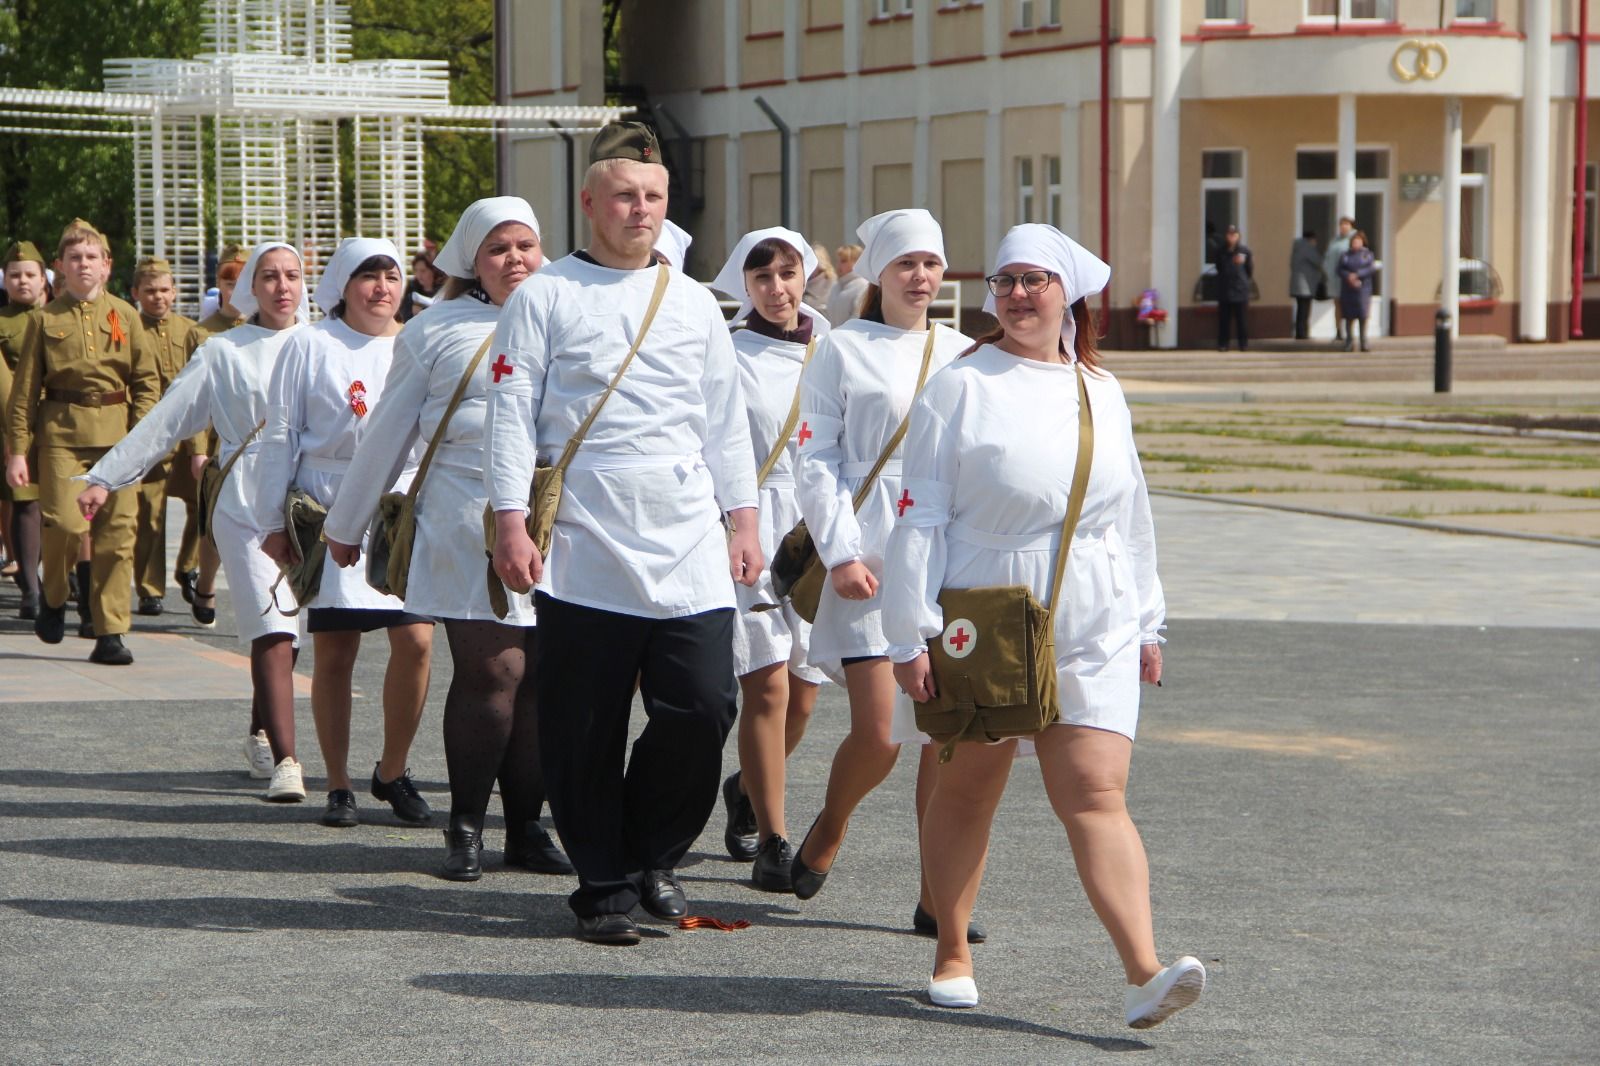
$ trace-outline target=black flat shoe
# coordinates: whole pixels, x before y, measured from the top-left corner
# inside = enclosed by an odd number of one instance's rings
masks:
[[[84,639],[96,639],[94,627],[91,619],[85,617],[80,620],[77,632],[78,637]]]
[[[34,620],[34,633],[45,644],[60,644],[64,638],[66,609],[65,604],[55,607],[41,602],[37,616]]]
[[[483,848],[481,829],[469,820],[452,818],[450,828],[443,831],[447,847],[447,855],[440,875],[445,879],[460,882],[475,882],[482,877],[481,856]]]
[[[329,792],[325,809],[319,821],[325,826],[339,828],[356,827],[359,823],[355,796],[350,789],[337,789]]]
[[[919,904],[915,908],[912,924],[915,932],[928,937],[937,937],[938,931],[937,920]],[[981,944],[986,942],[987,938],[986,930],[974,920],[968,919],[967,944]]]
[[[216,616],[216,594],[200,594],[196,592],[192,594],[191,605],[191,614],[197,624],[209,628],[215,626]],[[202,606],[201,601],[207,601],[210,606]]]
[[[89,655],[89,661],[103,665],[129,665],[135,661],[131,652],[123,643],[119,635],[108,635],[97,639],[95,646]]]
[[[408,769],[393,781],[385,782],[380,780],[376,765],[369,786],[374,799],[389,803],[398,819],[411,824],[423,825],[431,822],[432,810],[414,786]]]
[[[19,608],[18,617],[23,620],[37,620],[40,609],[40,596],[36,593],[31,595],[24,593]]]
[[[188,604],[193,604],[195,594],[194,590],[199,574],[198,570],[178,571],[175,576],[183,601]]]
[[[773,834],[762,843],[753,862],[751,880],[754,887],[764,891],[780,893],[791,893],[793,889],[791,870],[794,860],[794,850],[787,840],[778,834]]]
[[[800,847],[794,850],[794,856],[790,871],[792,889],[796,897],[801,900],[807,900],[815,896],[820,890],[831,871],[817,871],[807,866],[802,857],[805,844],[818,823],[814,821]]]
[[[159,616],[163,614],[164,608],[162,597],[140,596],[136,613],[142,616]]]
[[[525,824],[523,832],[519,837],[508,831],[503,859],[507,865],[519,867],[534,872],[553,875],[571,875],[576,871],[561,849],[536,820]]]
[[[589,917],[579,916],[577,920],[577,935],[579,939],[590,943],[614,946],[632,946],[640,943],[641,935],[638,925],[626,914],[602,914]]]
[[[737,861],[750,862],[755,858],[760,844],[757,835],[757,827],[753,808],[748,797],[740,791],[741,774],[737,771],[724,781],[722,791],[728,822],[724,838],[725,846],[731,858]]]
[[[675,921],[687,913],[687,900],[682,887],[672,870],[660,871],[645,871],[644,888],[641,897],[641,904],[648,913],[661,921]]]

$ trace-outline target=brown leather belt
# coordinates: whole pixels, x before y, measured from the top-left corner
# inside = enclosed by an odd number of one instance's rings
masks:
[[[127,392],[123,390],[102,393],[48,388],[45,391],[45,400],[50,401],[88,407],[100,407],[127,404]]]

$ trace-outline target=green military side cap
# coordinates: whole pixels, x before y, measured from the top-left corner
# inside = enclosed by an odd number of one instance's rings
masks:
[[[664,165],[658,140],[654,131],[643,123],[628,121],[614,121],[601,128],[591,144],[589,156],[590,164],[609,159],[626,159],[644,163]]]
[[[46,264],[46,261],[34,243],[27,241],[19,241],[11,244],[5,253],[3,261],[0,266],[9,265],[16,262],[36,262],[42,265]]]
[[[248,260],[248,250],[240,244],[231,242],[225,244],[218,258],[218,266],[233,262],[243,263]]]
[[[156,256],[148,256],[140,259],[135,263],[134,274],[172,274],[173,270],[170,264],[166,259]]]

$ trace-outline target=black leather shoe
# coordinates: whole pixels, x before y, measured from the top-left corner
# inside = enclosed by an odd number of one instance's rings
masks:
[[[682,887],[673,870],[660,871],[646,871],[644,878],[644,888],[641,898],[641,903],[645,910],[656,918],[665,921],[674,921],[687,913],[687,901]]]
[[[482,877],[481,856],[483,847],[481,828],[472,820],[464,818],[452,818],[448,829],[444,830],[447,854],[441,874],[444,879],[461,882],[474,882]]]
[[[94,627],[91,619],[85,617],[80,619],[80,621],[77,632],[78,637],[85,639],[96,639]]]
[[[807,866],[802,857],[804,846],[816,825],[814,821],[800,847],[794,850],[794,856],[790,871],[792,889],[796,897],[801,900],[807,900],[815,896],[820,890],[831,871],[816,871]]]
[[[750,862],[756,857],[759,845],[755,815],[748,796],[740,792],[741,773],[736,772],[724,781],[722,790],[728,821],[724,839],[729,856],[737,861]]]
[[[381,782],[376,765],[370,783],[371,796],[379,800],[389,803],[397,817],[410,824],[427,824],[431,822],[432,810],[414,786],[408,769],[392,782]]]
[[[97,639],[88,661],[103,665],[128,665],[133,663],[134,658],[130,650],[124,645],[119,635],[107,635]]]
[[[577,920],[577,935],[579,939],[591,943],[616,946],[632,946],[640,943],[641,935],[638,925],[626,914],[602,914],[589,917],[579,916]]]
[[[162,597],[140,596],[136,613],[142,616],[160,616],[165,611]]]
[[[203,594],[195,593],[191,603],[191,614],[197,624],[209,628],[215,625],[216,617],[216,594]],[[206,601],[209,605],[204,607],[200,601]]]
[[[34,620],[34,633],[41,641],[48,644],[60,644],[64,638],[66,609],[65,604],[55,607],[42,602],[39,608],[37,616]]]
[[[325,826],[343,828],[355,827],[359,824],[355,796],[350,789],[336,789],[329,792],[325,809],[319,821]]]
[[[175,576],[184,602],[192,605],[194,601],[194,590],[199,574],[197,570],[178,571]]]
[[[554,875],[571,875],[576,871],[561,849],[536,820],[525,824],[523,831],[519,836],[508,830],[504,855],[506,865],[519,867],[535,872]]]
[[[40,597],[37,593],[29,594],[24,593],[19,608],[19,618],[23,620],[37,620],[40,609]]]
[[[915,908],[912,922],[914,931],[924,936],[937,937],[938,933],[937,920],[919,904]],[[967,937],[967,944],[982,944],[988,939],[984,928],[974,920],[969,918]]]
[[[751,879],[753,886],[767,892],[788,893],[793,891],[791,871],[794,860],[794,850],[786,839],[777,834],[772,834],[761,845],[753,862]]]

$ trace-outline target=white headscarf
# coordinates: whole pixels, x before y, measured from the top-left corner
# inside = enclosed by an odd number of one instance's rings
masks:
[[[931,253],[947,264],[942,228],[928,211],[921,209],[901,209],[878,214],[861,223],[856,232],[863,246],[857,270],[872,284],[877,284],[883,271],[898,258],[913,252]]]
[[[811,246],[800,233],[783,227],[772,227],[746,233],[740,240],[710,287],[742,301],[734,318],[735,322],[745,319],[755,308],[746,288],[744,273],[744,264],[755,246],[769,239],[777,239],[792,247],[802,260],[802,276],[808,279],[817,267],[817,258]],[[802,302],[799,312],[812,320],[813,335],[819,337],[828,331],[827,316]]]
[[[1068,354],[1073,354],[1076,330],[1071,304],[1100,293],[1110,281],[1111,267],[1053,226],[1028,222],[1013,227],[1001,241],[989,273],[994,274],[1010,264],[1024,264],[1043,268],[1058,276],[1066,298],[1067,311],[1063,318],[1062,333]],[[984,312],[996,314],[997,298],[989,292],[983,305]]]
[[[283,242],[270,241],[254,246],[237,279],[230,304],[238,313],[241,318],[247,319],[259,310],[259,304],[253,292],[254,277],[260,261],[265,254],[276,249],[285,249],[294,254],[303,274],[304,264],[299,251],[289,244]],[[310,321],[310,310],[307,295],[302,284],[301,300],[296,312],[296,319],[302,323]]]
[[[404,282],[405,266],[395,245],[387,239],[352,237],[341,241],[325,269],[312,297],[325,314],[330,314],[343,298],[345,288],[357,268],[372,256],[384,256],[393,260]]]
[[[433,267],[451,277],[469,279],[475,277],[475,257],[484,242],[495,228],[507,222],[520,222],[528,226],[542,239],[539,223],[531,206],[525,199],[517,196],[498,196],[476,200],[464,211],[450,237],[433,261]]]
[[[689,233],[669,219],[664,219],[661,231],[653,249],[662,255],[671,267],[680,271],[684,271],[687,254],[693,238]]]

